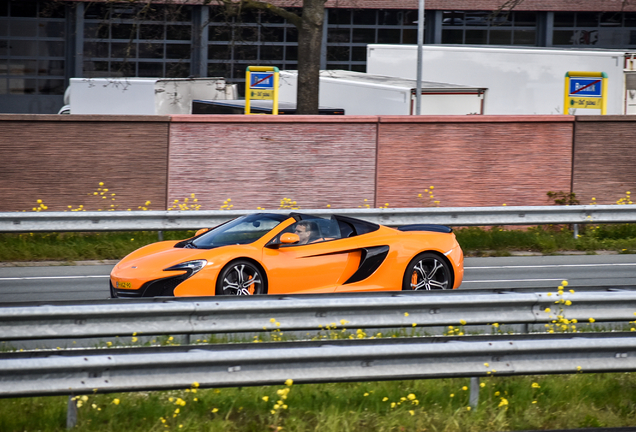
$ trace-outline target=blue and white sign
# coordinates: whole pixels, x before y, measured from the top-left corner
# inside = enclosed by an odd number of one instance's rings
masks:
[[[274,72],[250,72],[250,89],[270,89],[270,90],[274,88]]]
[[[602,97],[602,79],[591,78],[570,78],[569,95],[579,97]]]

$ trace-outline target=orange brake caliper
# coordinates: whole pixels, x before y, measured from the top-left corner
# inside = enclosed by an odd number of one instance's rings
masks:
[[[248,288],[249,292],[252,294],[254,294],[255,285],[253,282]],[[248,278],[248,280],[250,280],[254,278],[250,275]]]
[[[414,271],[412,275],[411,282],[412,288],[415,288],[417,285],[417,272]]]

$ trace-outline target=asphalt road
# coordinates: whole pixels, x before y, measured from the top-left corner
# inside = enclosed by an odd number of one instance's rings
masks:
[[[532,256],[489,258],[467,258],[465,264],[465,279],[460,289],[531,287],[557,287],[562,280],[568,280],[570,289],[579,286],[607,286],[636,285],[636,255],[578,255],[574,256]],[[113,265],[85,265],[75,266],[54,265],[44,266],[0,267],[0,305],[15,302],[94,300],[109,298],[108,277]]]

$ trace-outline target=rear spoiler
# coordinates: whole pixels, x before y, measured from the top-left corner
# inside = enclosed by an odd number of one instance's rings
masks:
[[[452,228],[443,225],[429,224],[412,224],[408,225],[397,227],[398,230],[403,231],[425,231],[447,233],[452,233]]]

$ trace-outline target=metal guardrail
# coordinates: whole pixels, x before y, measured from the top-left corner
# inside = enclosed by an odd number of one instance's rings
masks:
[[[615,333],[608,335],[583,334],[545,335],[529,340],[518,340],[503,335],[498,339],[482,340],[478,337],[452,338],[388,339],[312,342],[288,342],[281,344],[241,344],[192,346],[177,352],[169,347],[158,347],[136,353],[105,349],[102,353],[69,352],[61,356],[56,351],[45,357],[25,358],[24,353],[2,354],[0,361],[0,397],[11,397],[188,388],[196,382],[202,387],[281,385],[288,379],[304,383],[459,377],[482,377],[490,375],[524,375],[553,373],[570,374],[582,372],[616,372],[636,370],[636,340],[631,333]]]
[[[636,319],[636,290],[600,289],[596,291],[566,292],[559,296],[556,289],[546,292],[517,292],[509,290],[486,291],[400,292],[387,292],[383,293],[305,296],[222,297],[190,299],[136,302],[121,301],[82,305],[50,305],[0,308],[0,341],[143,335],[236,333],[246,332],[310,330],[316,331],[327,326],[347,329],[370,328],[428,327],[453,325],[524,324],[545,324],[556,320],[560,308],[568,320],[575,319],[582,323],[592,318],[599,322],[628,322]]]
[[[354,217],[389,226],[396,226],[417,223],[428,223],[455,226],[524,225],[557,224],[606,223],[625,223],[636,222],[636,205],[587,205],[581,206],[513,206],[487,207],[364,209],[303,209],[297,211],[317,215],[339,214]],[[106,231],[171,230],[198,229],[204,227],[212,227],[238,216],[255,213],[249,209],[240,211],[140,211],[66,212],[0,212],[0,232]],[[272,213],[289,214],[289,210],[271,210]]]

